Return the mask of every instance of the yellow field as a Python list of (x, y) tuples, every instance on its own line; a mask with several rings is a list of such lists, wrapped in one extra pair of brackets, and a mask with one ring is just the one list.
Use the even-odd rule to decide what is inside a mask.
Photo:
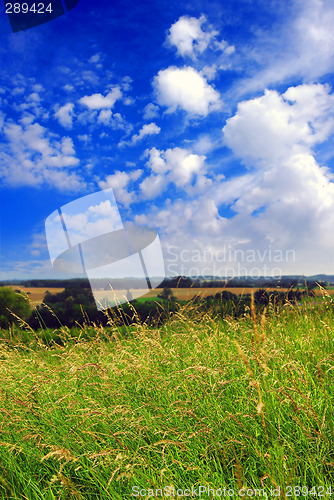
[[(173, 288), (172, 291), (175, 297), (180, 300), (189, 300), (196, 296), (203, 298), (224, 291), (231, 292), (238, 296), (253, 293), (263, 288), (255, 288), (239, 287), (231, 288), (224, 287), (226, 288)], [(132, 292), (142, 293), (142, 298), (153, 298), (162, 293), (163, 289), (161, 288), (157, 288), (145, 294), (145, 290), (129, 290)], [(101, 300), (105, 297), (108, 292), (103, 290), (95, 291), (95, 297)], [(285, 293), (290, 289), (286, 288), (266, 288), (267, 292), (280, 291)], [(117, 290), (117, 297), (126, 296), (128, 290)], [(315, 291), (316, 295), (322, 295), (321, 290), (317, 289)], [(334, 294), (334, 290), (329, 290), (325, 293)]]
[[(224, 288), (176, 288), (172, 289), (173, 295), (180, 300), (189, 300), (196, 296), (203, 298), (224, 291), (228, 291), (240, 296), (253, 293), (261, 288), (253, 288), (241, 287), (231, 288), (226, 287)], [(20, 290), (28, 294), (31, 301), (34, 305), (41, 304), (43, 300), (46, 291), (48, 290), (52, 295), (64, 291), (64, 288), (31, 287), (17, 286), (12, 285), (11, 288), (15, 290)], [(138, 294), (144, 298), (154, 298), (161, 294), (163, 290), (162, 288), (157, 288), (145, 294), (145, 290), (131, 290), (134, 296)], [(95, 297), (101, 301), (109, 292), (101, 289), (100, 291), (95, 291)], [(268, 292), (278, 291), (287, 292), (289, 288), (266, 288)], [(117, 290), (117, 296), (119, 297), (127, 294), (127, 290)], [(334, 295), (334, 289), (325, 290), (325, 294)], [(315, 289), (315, 293), (317, 296), (321, 296), (323, 292), (319, 289)]]
[(60, 292), (64, 291), (64, 288), (56, 288), (36, 287), (27, 287), (14, 285), (9, 287), (15, 290), (19, 290), (27, 294), (34, 305), (41, 304), (43, 301), (44, 296), (46, 292), (47, 291), (48, 291), (52, 294), (60, 293)]
[[(177, 299), (182, 300), (189, 300), (194, 297), (197, 296), (204, 298), (224, 291), (231, 292), (237, 295), (244, 295), (249, 294), (256, 291), (261, 288), (234, 288), (230, 288), (224, 287), (226, 288), (180, 288), (172, 289), (173, 294)], [(150, 291), (145, 297), (155, 297), (163, 291), (159, 288)], [(281, 288), (278, 290), (285, 292), (289, 289), (286, 288)], [(277, 290), (276, 288), (269, 288), (266, 290), (271, 291)]]
[[(173, 294), (177, 299), (182, 300), (189, 300), (195, 296), (199, 296), (202, 298), (219, 293), (225, 291), (233, 293), (236, 295), (244, 295), (253, 293), (261, 289), (264, 289), (269, 292), (279, 291), (284, 293), (288, 292), (289, 288), (268, 288), (260, 287), (262, 288), (234, 287), (226, 288), (180, 288), (172, 289)], [(163, 289), (156, 289), (152, 290), (143, 297), (157, 297), (161, 293)], [(323, 293), (319, 288), (315, 289), (315, 294), (320, 297)], [(326, 290), (325, 293), (330, 295), (334, 295), (334, 289)]]

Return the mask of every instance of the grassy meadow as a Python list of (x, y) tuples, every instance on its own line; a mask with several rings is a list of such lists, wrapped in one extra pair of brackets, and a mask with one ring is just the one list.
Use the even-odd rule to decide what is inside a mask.
[[(235, 490), (234, 498), (243, 498), (240, 489), (258, 490), (257, 496), (271, 495), (278, 487), (283, 498), (297, 498), (310, 492), (309, 497), (334, 495), (334, 303), (329, 295), (318, 305), (274, 307), (257, 314), (253, 306), (241, 319), (222, 318), (199, 312), (194, 304), (183, 305), (162, 327), (155, 328), (140, 324), (118, 327), (110, 320), (107, 328), (85, 326), (74, 333), (65, 327), (51, 333), (30, 331), (25, 325), (1, 332), (0, 369), (0, 498), (37, 500), (154, 498), (161, 496), (159, 490), (165, 488), (170, 498), (177, 498), (177, 489), (195, 488), (189, 496), (197, 498), (199, 487), (216, 490), (226, 487)], [(290, 486), (305, 486), (306, 490), (290, 490)], [(202, 498), (214, 497), (202, 489)], [(53, 342), (53, 338), (61, 339), (61, 344)]]

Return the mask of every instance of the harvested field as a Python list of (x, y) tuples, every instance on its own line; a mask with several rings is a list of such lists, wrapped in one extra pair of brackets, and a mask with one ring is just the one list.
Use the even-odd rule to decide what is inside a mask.
[[(172, 291), (174, 296), (179, 300), (189, 300), (196, 296), (199, 296), (203, 298), (225, 291), (230, 292), (239, 296), (253, 293), (264, 288), (238, 287), (226, 287), (224, 288), (173, 288)], [(11, 288), (15, 290), (19, 290), (28, 294), (31, 301), (34, 305), (41, 304), (43, 301), (46, 290), (53, 294), (64, 292), (64, 288), (32, 287), (17, 286), (12, 285)], [(143, 299), (155, 298), (164, 291), (162, 288), (156, 288), (145, 294), (145, 290), (130, 290), (134, 295), (141, 291)], [(100, 301), (107, 295), (108, 291), (104, 290), (95, 291), (95, 295)], [(267, 288), (267, 292), (281, 291), (285, 293), (288, 291), (288, 288)], [(117, 290), (117, 296), (123, 295), (127, 296), (127, 290)], [(315, 294), (318, 296), (323, 296), (324, 291), (320, 289), (315, 289)], [(334, 294), (334, 289), (325, 290), (325, 294), (332, 295)]]
[(34, 305), (41, 304), (43, 301), (46, 291), (48, 291), (52, 294), (60, 293), (65, 290), (63, 289), (65, 288), (57, 288), (37, 287), (30, 287), (18, 286), (14, 285), (9, 287), (15, 290), (19, 290), (27, 294)]
[[(225, 288), (180, 288), (172, 289), (173, 294), (177, 299), (182, 300), (189, 300), (194, 297), (197, 296), (204, 298), (208, 296), (211, 296), (224, 291), (230, 292), (236, 295), (244, 295), (253, 293), (261, 288), (237, 288), (239, 287), (231, 288)], [(150, 291), (145, 297), (155, 297), (163, 291), (159, 288)], [(289, 290), (286, 288), (282, 288), (278, 289), (274, 288), (269, 288), (266, 290), (271, 291), (277, 290), (286, 292)]]
[[(253, 293), (264, 288), (238, 287), (224, 288), (173, 288), (172, 291), (174, 296), (179, 300), (189, 300), (196, 296), (199, 296), (203, 298), (225, 291), (232, 293), (239, 296)], [(142, 298), (154, 298), (161, 294), (163, 290), (162, 288), (156, 288), (145, 294), (145, 290), (130, 290), (131, 293), (135, 293), (142, 292)], [(106, 296), (107, 292), (108, 291), (102, 290), (95, 292), (95, 295), (99, 300)], [(279, 291), (282, 292), (287, 293), (289, 289), (287, 288), (265, 288), (269, 292)], [(126, 295), (128, 290), (117, 290), (117, 296)], [(322, 295), (322, 291), (316, 288), (315, 293), (320, 296)], [(325, 293), (334, 294), (334, 290), (329, 290)]]
[[(227, 287), (223, 288), (180, 288), (172, 289), (173, 294), (177, 299), (182, 300), (188, 300), (192, 298), (197, 295), (204, 298), (211, 295), (225, 291), (230, 292), (236, 295), (244, 295), (254, 293), (259, 290), (264, 289), (270, 293), (276, 291), (287, 293), (290, 288), (266, 288), (262, 287), (258, 288), (254, 287)], [(155, 297), (162, 292), (163, 289), (158, 288), (150, 291), (145, 297)], [(324, 291), (320, 289), (314, 289), (316, 296), (323, 296)], [(329, 290), (325, 290), (325, 294), (332, 295), (334, 294), (334, 288)]]

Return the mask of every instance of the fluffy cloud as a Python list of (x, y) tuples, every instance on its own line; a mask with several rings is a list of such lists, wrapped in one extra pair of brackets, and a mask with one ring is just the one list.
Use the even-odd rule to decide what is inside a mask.
[(67, 84), (63, 86), (63, 87), (65, 91), (70, 93), (71, 92), (75, 89), (74, 88), (72, 85)]
[(25, 93), (25, 88), (23, 87), (16, 87), (12, 90), (12, 94), (13, 96), (20, 95), (21, 95)]
[(159, 107), (152, 103), (148, 103), (144, 109), (144, 113), (143, 116), (145, 120), (149, 120), (157, 117), (158, 115), (159, 117)]
[(165, 151), (160, 151), (154, 148), (147, 152), (149, 156), (147, 164), (152, 173), (140, 184), (143, 199), (152, 199), (161, 194), (168, 186), (171, 183), (180, 188), (188, 190), (191, 188), (194, 179), (198, 180), (204, 178), (205, 170), (205, 161), (206, 157), (193, 154), (188, 150), (180, 148), (168, 149)]
[(191, 115), (197, 115), (205, 117), (211, 112), (221, 108), (220, 94), (211, 86), (203, 76), (192, 67), (178, 68), (173, 66), (159, 72), (155, 78), (153, 83), (157, 96), (158, 103), (163, 106), (166, 106), (168, 112), (173, 112), (178, 108), (183, 109)]
[(319, 84), (317, 85), (304, 85), (290, 88), (282, 95), (275, 91), (266, 91), (264, 96), (251, 100), (239, 103), (236, 115), (228, 120), (224, 130), (224, 141), (235, 153), (239, 157), (247, 163), (270, 164), (274, 159), (279, 160), (290, 157), (295, 154), (308, 152), (315, 144), (325, 141), (334, 129), (333, 115), (334, 96), (329, 94), (329, 87)]
[(112, 115), (112, 111), (109, 109), (102, 109), (99, 114), (98, 118), (98, 122), (103, 124), (105, 125), (109, 125), (111, 120)]
[(199, 154), (206, 154), (212, 151), (217, 148), (220, 144), (219, 145), (215, 143), (214, 138), (207, 134), (201, 134), (192, 144), (192, 149), (194, 153)]
[(36, 123), (29, 123), (21, 125), (9, 122), (4, 124), (2, 143), (0, 150), (0, 172), (3, 183), (12, 186), (50, 186), (58, 189), (75, 191), (84, 188), (85, 184), (78, 174), (70, 170), (78, 165), (79, 161), (76, 157), (72, 139), (65, 137), (59, 140), (44, 127)]
[(122, 147), (126, 145), (128, 146), (132, 146), (136, 144), (142, 140), (147, 136), (156, 135), (160, 133), (161, 129), (161, 128), (156, 125), (156, 124), (152, 122), (153, 123), (146, 124), (141, 128), (138, 134), (134, 134), (131, 139), (131, 140), (126, 141), (126, 140), (119, 142), (118, 147)]
[[(22, 96), (23, 100), (22, 101), (18, 100), (13, 104), (13, 109), (14, 109), (20, 112), (31, 113), (35, 117), (48, 118), (49, 113), (43, 107), (41, 104), (42, 99), (38, 92), (33, 92), (28, 95), (28, 89), (26, 89), (24, 95)], [(38, 85), (36, 87), (38, 90), (42, 87)]]
[[(70, 206), (62, 209), (62, 213), (67, 231), (72, 245), (76, 244), (91, 238), (122, 228), (122, 223), (118, 209), (112, 200), (108, 199), (103, 201), (97, 199), (95, 204), (90, 206), (84, 210), (80, 210), (80, 205), (74, 208)], [(48, 230), (48, 243), (57, 248), (59, 226), (55, 225), (56, 229), (52, 227), (52, 232)], [(104, 196), (101, 192), (101, 198)]]
[(168, 37), (168, 41), (171, 45), (176, 47), (178, 54), (184, 57), (187, 56), (194, 60), (197, 55), (203, 53), (207, 48), (211, 40), (217, 36), (218, 32), (216, 31), (204, 31), (201, 26), (206, 22), (206, 18), (202, 15), (199, 19), (193, 17), (183, 16), (171, 26)]
[[(198, 56), (204, 53), (209, 47), (214, 51), (223, 53), (226, 55), (230, 55), (235, 51), (235, 47), (230, 45), (224, 40), (218, 41), (216, 38), (219, 32), (208, 26), (206, 17), (203, 15), (198, 18), (186, 16), (183, 16), (171, 26), (167, 39), (168, 44), (176, 48), (178, 54), (183, 57), (188, 57), (193, 60), (196, 60)], [(202, 28), (206, 25), (206, 30)]]
[[(100, 112), (97, 118), (98, 123), (112, 128), (113, 129), (124, 130), (128, 135), (132, 130), (133, 126), (129, 123), (126, 120), (120, 113), (114, 113), (109, 109), (104, 109), (100, 111)], [(96, 121), (96, 115), (94, 111), (93, 111), (88, 119), (94, 125)]]
[(141, 169), (138, 169), (133, 171), (128, 172), (122, 171), (117, 171), (113, 174), (107, 176), (106, 180), (98, 182), (101, 189), (105, 189), (112, 188), (115, 194), (116, 200), (126, 207), (128, 207), (136, 201), (136, 194), (128, 190), (129, 185), (135, 182), (139, 179), (143, 172)]
[[(328, 169), (319, 165), (314, 156), (313, 147), (329, 138), (334, 131), (333, 112), (334, 97), (329, 92), (329, 88), (322, 85), (304, 85), (297, 87), (291, 87), (282, 96), (274, 91), (267, 91), (264, 96), (239, 104), (237, 114), (229, 120), (224, 128), (224, 141), (248, 167), (251, 173), (247, 183), (239, 193), (235, 193), (235, 200), (232, 207), (236, 214), (234, 219), (242, 229), (245, 238), (253, 242), (256, 236), (258, 242), (265, 241), (284, 249), (291, 248), (298, 252), (297, 272), (307, 272), (307, 267), (315, 272), (325, 263), (327, 272), (333, 271), (329, 251), (334, 245), (331, 228), (334, 223), (334, 184)], [(231, 222), (231, 231), (238, 235), (237, 226)], [(224, 194), (224, 189), (220, 188), (220, 194)]]
[(134, 144), (141, 140), (146, 136), (151, 135), (156, 135), (160, 133), (161, 129), (159, 126), (157, 126), (153, 121), (152, 123), (146, 124), (142, 127), (138, 134), (133, 135), (131, 140)]
[[(314, 150), (317, 146), (330, 138), (334, 131), (334, 98), (329, 88), (323, 85), (302, 85), (290, 88), (281, 95), (275, 91), (266, 91), (263, 96), (240, 103), (234, 116), (228, 120), (224, 128), (224, 142), (247, 167), (246, 173), (226, 179), (219, 176), (201, 192), (186, 199), (167, 200), (162, 207), (152, 209), (138, 217), (138, 222), (154, 225), (163, 236), (167, 274), (216, 274), (227, 275), (240, 274), (264, 275), (333, 273), (334, 223), (334, 188), (333, 175), (317, 161)], [(150, 198), (167, 188), (172, 171), (175, 177), (179, 176), (186, 155), (177, 149), (164, 152), (154, 149), (150, 151), (148, 166), (153, 173), (142, 184), (145, 194)], [(191, 171), (205, 179), (205, 165), (198, 158), (189, 160), (193, 167), (184, 179), (189, 180)]]
[(61, 107), (55, 112), (55, 116), (59, 122), (62, 126), (68, 129), (71, 129), (73, 124), (73, 116), (74, 104), (72, 103), (67, 103), (67, 104)]
[(105, 97), (101, 93), (97, 93), (89, 96), (85, 96), (79, 99), (79, 103), (91, 110), (96, 110), (109, 109), (113, 108), (116, 101), (122, 98), (122, 93), (119, 87), (115, 86)]
[(203, 155), (195, 155), (186, 150), (179, 148), (175, 148), (173, 149), (169, 149), (164, 152), (165, 161), (170, 173), (169, 178), (176, 186), (181, 187), (190, 183), (194, 177), (204, 170), (204, 164), (206, 157)]
[(89, 58), (88, 62), (91, 63), (95, 64), (99, 62), (101, 58), (101, 54), (98, 53), (94, 55)]
[[(214, 200), (206, 195), (204, 195), (191, 200), (185, 200), (179, 199), (172, 201), (168, 199), (162, 208), (153, 207), (149, 213), (139, 215), (135, 217), (135, 222), (139, 224), (145, 224), (154, 226), (158, 229), (162, 244), (165, 249), (164, 256), (166, 270), (168, 275), (186, 274), (194, 266), (189, 259), (189, 251), (200, 250), (211, 245), (214, 248), (218, 248), (227, 237), (223, 232), (226, 219), (220, 216), (217, 205)], [(203, 263), (197, 260), (196, 267), (198, 271), (191, 274), (202, 274), (203, 267)], [(183, 266), (182, 257), (182, 251), (188, 250), (186, 266)], [(173, 256), (167, 250), (171, 246), (175, 247)]]

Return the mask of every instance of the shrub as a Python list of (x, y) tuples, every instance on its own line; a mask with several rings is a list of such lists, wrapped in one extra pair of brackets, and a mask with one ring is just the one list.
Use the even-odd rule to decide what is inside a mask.
[(22, 293), (15, 291), (9, 287), (0, 287), (0, 327), (6, 329), (12, 324), (18, 322), (18, 319), (14, 316), (17, 316), (22, 319), (26, 319), (31, 313), (31, 308), (29, 303), (26, 297)]

